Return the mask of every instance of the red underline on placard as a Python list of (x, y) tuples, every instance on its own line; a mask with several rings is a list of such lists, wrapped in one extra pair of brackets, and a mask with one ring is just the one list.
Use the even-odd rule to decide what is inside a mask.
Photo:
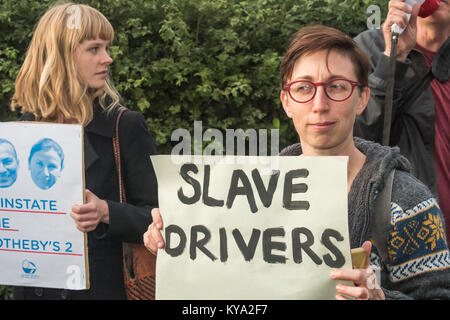
[(80, 256), (84, 256), (81, 254), (69, 253), (51, 252), (32, 251), (25, 250), (21, 250), (5, 249), (4, 249), (0, 249), (0, 251), (18, 252), (32, 253), (45, 254), (62, 255)]
[(20, 231), (17, 229), (8, 229), (0, 228), (0, 231)]
[(0, 212), (13, 212), (26, 213), (34, 213), (51, 214), (64, 215), (67, 213), (63, 212), (56, 212), (38, 211), (34, 211), (20, 210), (4, 209), (0, 209)]

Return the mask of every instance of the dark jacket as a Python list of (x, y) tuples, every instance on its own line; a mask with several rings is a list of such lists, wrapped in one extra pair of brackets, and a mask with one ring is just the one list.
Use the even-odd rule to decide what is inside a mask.
[[(85, 186), (98, 197), (107, 201), (109, 208), (109, 224), (100, 223), (94, 231), (88, 233), (88, 248), (90, 289), (81, 291), (19, 287), (14, 287), (14, 299), (125, 299), (122, 253), (122, 242), (143, 242), (142, 237), (151, 222), (151, 209), (157, 206), (157, 181), (149, 156), (156, 153), (154, 142), (147, 129), (145, 119), (140, 113), (131, 111), (125, 112), (120, 121), (119, 131), (122, 167), (127, 198), (127, 204), (119, 204), (119, 191), (116, 168), (113, 154), (112, 139), (116, 112), (108, 114), (95, 105), (93, 119), (84, 129)], [(20, 120), (33, 121), (35, 116), (26, 113)]]
[[(409, 54), (405, 62), (396, 62), (395, 79), (390, 146), (399, 146), (401, 153), (410, 161), (412, 173), (427, 185), (436, 197), (438, 196), (434, 158), (435, 113), (432, 93), (430, 86), (410, 105), (402, 107), (401, 102), (405, 99), (404, 95), (405, 91), (411, 84), (416, 82), (428, 72), (423, 54), (414, 48)], [(355, 136), (381, 143), (382, 139), (385, 99), (388, 76), (389, 58), (383, 54), (385, 48), (383, 35), (380, 30), (369, 30), (358, 35), (355, 39), (359, 46), (368, 56), (372, 65), (372, 72), (369, 76), (369, 86), (371, 90), (371, 98), (363, 114), (356, 119), (354, 131)], [(432, 67), (438, 69), (440, 64), (449, 63), (435, 59)]]
[[(388, 238), (385, 243), (388, 259), (385, 264), (381, 259), (374, 245), (370, 258), (370, 262), (373, 269), (377, 270), (380, 277), (381, 286), (387, 299), (450, 299), (450, 255), (447, 243), (445, 239), (445, 228), (443, 216), (436, 201), (428, 188), (416, 178), (409, 174), (410, 167), (406, 158), (400, 155), (398, 148), (387, 147), (354, 137), (355, 145), (366, 157), (365, 163), (353, 181), (348, 197), (348, 218), (351, 248), (360, 247), (364, 241), (373, 240), (373, 224), (375, 213), (375, 199), (384, 187), (387, 178), (391, 170), (395, 169), (391, 200), (391, 222), (388, 228)], [(284, 149), (279, 155), (302, 155), (301, 144), (295, 144)]]

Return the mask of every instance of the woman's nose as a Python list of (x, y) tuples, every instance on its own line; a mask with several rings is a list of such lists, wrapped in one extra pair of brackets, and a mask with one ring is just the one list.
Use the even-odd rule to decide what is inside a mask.
[(329, 100), (325, 92), (324, 86), (318, 86), (316, 90), (315, 96), (313, 100), (313, 111), (316, 112), (321, 112), (325, 111), (329, 109)]
[(103, 56), (102, 59), (102, 64), (107, 65), (111, 64), (113, 61), (113, 59), (112, 59), (107, 51), (105, 51)]

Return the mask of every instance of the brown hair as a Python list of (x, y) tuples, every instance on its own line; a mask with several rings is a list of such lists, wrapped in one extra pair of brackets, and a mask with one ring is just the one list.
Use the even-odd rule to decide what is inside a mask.
[(324, 50), (328, 51), (327, 56), (332, 51), (337, 51), (350, 59), (354, 66), (358, 81), (364, 87), (368, 86), (368, 76), (370, 68), (370, 63), (366, 55), (357, 45), (355, 41), (344, 33), (334, 28), (320, 25), (314, 25), (301, 28), (294, 36), (280, 66), (281, 83), (282, 87), (288, 82), (291, 77), (296, 62), (303, 56)]

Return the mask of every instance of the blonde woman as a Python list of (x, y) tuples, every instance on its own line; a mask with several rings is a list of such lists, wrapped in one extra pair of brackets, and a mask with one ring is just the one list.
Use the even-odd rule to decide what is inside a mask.
[(108, 50), (114, 35), (113, 27), (100, 12), (88, 6), (69, 3), (53, 7), (44, 14), (37, 25), (26, 56), (15, 83), (15, 91), (11, 104), (12, 110), (19, 109), (23, 115), (20, 120), (83, 124), (85, 130), (84, 143), (86, 204), (73, 204), (71, 215), (80, 231), (87, 232), (88, 242), (90, 289), (79, 291), (21, 287), (14, 287), (14, 299), (125, 299), (123, 267), (122, 242), (142, 242), (142, 235), (151, 221), (150, 210), (157, 205), (157, 193), (156, 178), (149, 157), (156, 152), (153, 140), (147, 129), (144, 117), (140, 113), (129, 111), (124, 113), (120, 121), (119, 132), (121, 147), (122, 168), (127, 199), (127, 204), (119, 203), (119, 187), (113, 153), (112, 139), (119, 101), (119, 96), (109, 81), (109, 67), (113, 61)]

